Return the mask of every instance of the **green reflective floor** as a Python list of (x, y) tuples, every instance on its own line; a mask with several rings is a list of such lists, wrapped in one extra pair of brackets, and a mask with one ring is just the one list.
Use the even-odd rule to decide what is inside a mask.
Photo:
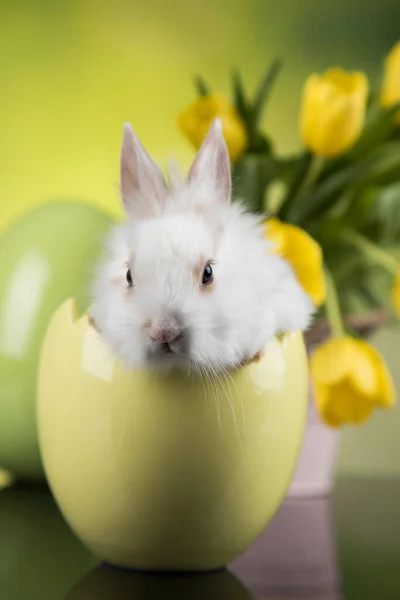
[(68, 529), (47, 490), (39, 487), (13, 486), (0, 490), (0, 600), (111, 600), (171, 598), (190, 600), (206, 599), (259, 600), (307, 599), (390, 600), (400, 598), (400, 480), (350, 480), (338, 480), (332, 499), (289, 500), (283, 505), (270, 526), (253, 546), (224, 572), (203, 576), (154, 576), (137, 574), (101, 567)]

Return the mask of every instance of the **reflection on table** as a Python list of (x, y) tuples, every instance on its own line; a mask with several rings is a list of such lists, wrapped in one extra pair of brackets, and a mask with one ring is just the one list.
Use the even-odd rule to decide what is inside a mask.
[(64, 598), (70, 600), (126, 598), (150, 599), (172, 597), (185, 600), (216, 599), (249, 600), (257, 598), (275, 599), (315, 597), (318, 592), (318, 599), (339, 599), (338, 578), (331, 525), (329, 500), (287, 501), (281, 508), (270, 526), (252, 547), (226, 570), (206, 575), (159, 575), (143, 574), (99, 566), (97, 560), (85, 549), (68, 528), (46, 488), (15, 485), (0, 491), (0, 596), (14, 600), (42, 600)]
[(172, 597), (176, 600), (224, 599), (236, 600), (398, 600), (400, 596), (400, 481), (358, 480), (338, 481), (333, 498), (286, 500), (268, 528), (253, 545), (226, 570), (207, 575), (167, 575), (143, 574), (99, 566), (99, 561), (88, 552), (69, 529), (59, 512), (47, 488), (15, 485), (0, 490), (0, 598), (6, 600), (69, 600), (148, 599)]
[(68, 528), (61, 516), (48, 490), (42, 487), (30, 487), (17, 485), (0, 490), (0, 598), (6, 600), (61, 600), (74, 582), (97, 563), (96, 559), (85, 549)]
[(120, 570), (108, 567), (98, 567), (91, 572), (76, 585), (65, 600), (163, 600), (169, 598), (176, 600), (255, 600), (254, 595), (231, 573), (227, 569), (208, 574), (191, 574), (183, 575), (138, 573)]
[(334, 541), (331, 514), (331, 502), (329, 498), (306, 499), (287, 499), (267, 529), (251, 548), (235, 561), (231, 566), (233, 572), (243, 579), (258, 598), (273, 599), (318, 598), (318, 600), (338, 600), (342, 598)]

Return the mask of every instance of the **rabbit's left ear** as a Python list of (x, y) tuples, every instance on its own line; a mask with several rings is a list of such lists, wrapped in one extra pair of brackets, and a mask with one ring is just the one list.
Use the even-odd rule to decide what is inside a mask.
[(126, 123), (124, 126), (123, 137), (120, 160), (120, 177), (121, 193), (125, 210), (128, 213), (137, 217), (149, 215), (153, 214), (157, 204), (163, 201), (168, 191), (167, 185), (163, 176), (159, 168), (153, 161), (145, 150), (134, 132), (130, 124)]
[(196, 186), (207, 186), (212, 189), (217, 193), (217, 197), (223, 201), (229, 202), (231, 197), (231, 181), (230, 162), (228, 150), (222, 132), (222, 125), (220, 119), (215, 119), (212, 124), (198, 152), (189, 172), (188, 178), (188, 182)]

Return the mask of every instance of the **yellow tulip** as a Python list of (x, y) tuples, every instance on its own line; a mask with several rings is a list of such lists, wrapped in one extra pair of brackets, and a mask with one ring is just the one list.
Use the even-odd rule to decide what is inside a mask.
[(235, 108), (221, 94), (216, 93), (197, 97), (192, 104), (183, 112), (178, 116), (178, 123), (180, 128), (183, 133), (190, 141), (196, 149), (199, 149), (215, 117), (221, 119), (224, 138), (228, 148), (230, 158), (233, 162), (238, 160), (245, 150), (248, 142), (246, 128)]
[(378, 407), (389, 408), (395, 404), (395, 390), (390, 374), (383, 359), (377, 351), (365, 341), (346, 336), (331, 339), (319, 346), (312, 356), (310, 365), (314, 388), (316, 405), (323, 420), (329, 425), (335, 427), (348, 423), (358, 424), (364, 422), (370, 415), (373, 409)]
[[(384, 75), (381, 93), (381, 103), (383, 107), (388, 108), (400, 102), (400, 41), (393, 48), (385, 60), (385, 66)], [(396, 119), (400, 122), (400, 111), (398, 111)]]
[(6, 471), (2, 469), (0, 469), (0, 489), (7, 486), (12, 482), (12, 478), (10, 474)]
[(291, 265), (299, 282), (303, 288), (309, 295), (316, 306), (321, 305), (325, 298), (325, 282), (323, 270), (323, 260), (321, 248), (317, 242), (303, 230), (296, 226), (282, 222), (276, 218), (269, 218), (265, 223), (265, 234), (274, 244), (274, 251), (283, 256)]
[(360, 72), (347, 72), (340, 68), (331, 68), (323, 74), (313, 74), (309, 76), (304, 85), (300, 120), (302, 138), (307, 148), (316, 155), (323, 157), (331, 157), (341, 154), (351, 147), (360, 135), (364, 124), (368, 89), (368, 82), (366, 76)]
[(393, 303), (395, 310), (399, 317), (400, 317), (400, 270), (399, 270), (395, 277), (393, 287), (392, 295)]

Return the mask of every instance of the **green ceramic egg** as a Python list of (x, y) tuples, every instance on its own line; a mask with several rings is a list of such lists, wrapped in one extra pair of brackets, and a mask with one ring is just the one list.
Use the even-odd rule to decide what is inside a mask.
[(295, 466), (303, 435), (308, 403), (308, 367), (303, 337), (299, 332), (272, 339), (267, 343), (258, 360), (230, 373), (228, 378), (211, 382), (176, 371), (163, 374), (148, 370), (127, 370), (112, 349), (90, 323), (87, 315), (78, 316), (75, 302), (72, 297), (60, 306), (50, 321), (42, 348), (39, 370), (37, 411), (40, 445), (48, 482), (63, 514), (73, 531), (98, 558), (110, 564), (150, 571), (210, 571), (228, 564), (246, 549), (263, 531), (284, 498)]
[(60, 201), (45, 204), (24, 215), (7, 229), (0, 239), (0, 466), (7, 469), (24, 478), (37, 478), (43, 475), (36, 430), (35, 408), (37, 371), (39, 352), (49, 317), (63, 300), (74, 294), (83, 308), (87, 300), (88, 284), (93, 263), (100, 250), (100, 243), (110, 224), (110, 218), (98, 209), (82, 202)]

